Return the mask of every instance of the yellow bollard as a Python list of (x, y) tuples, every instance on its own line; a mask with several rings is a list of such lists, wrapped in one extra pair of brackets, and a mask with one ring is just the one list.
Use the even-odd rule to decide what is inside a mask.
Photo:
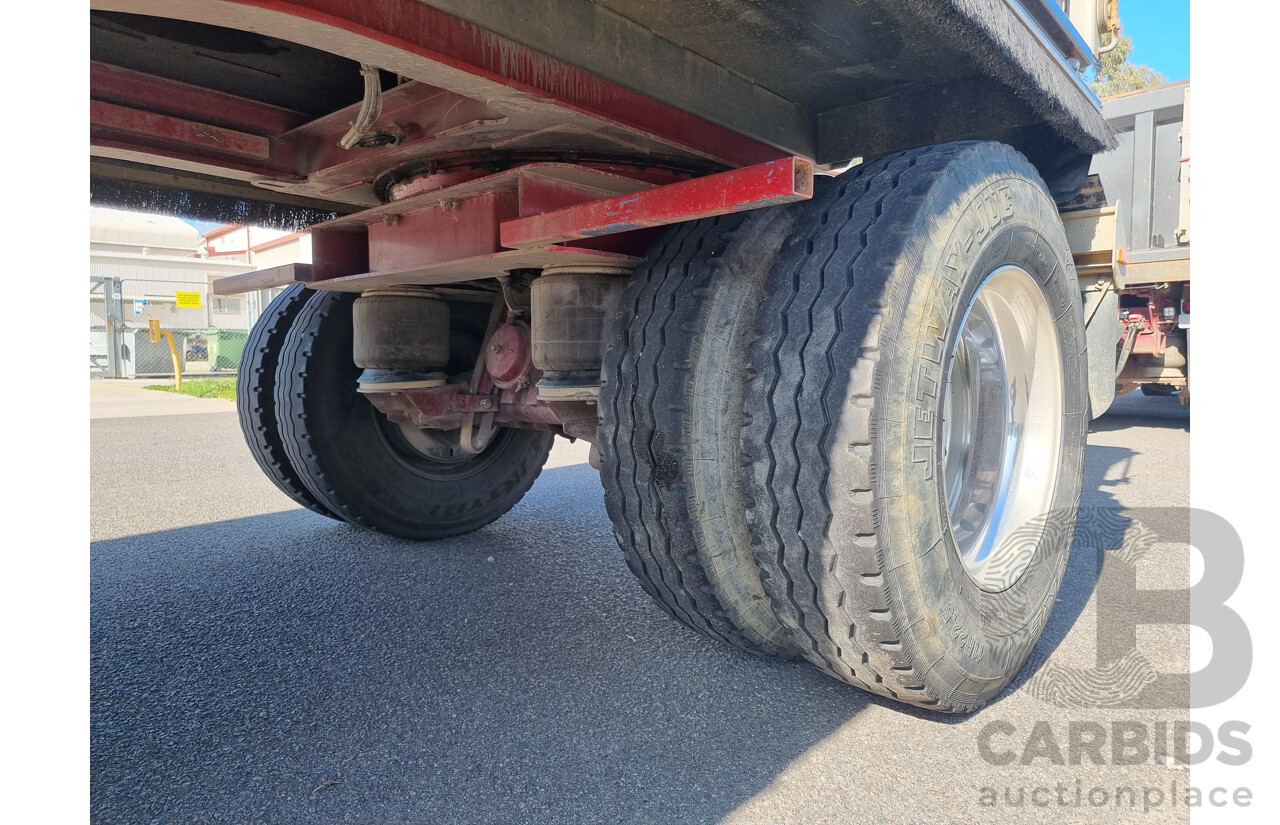
[(182, 379), (180, 362), (173, 337), (170, 331), (160, 329), (160, 322), (151, 318), (148, 322), (151, 343), (159, 343), (162, 335), (167, 341), (170, 349), (175, 376), (175, 390), (180, 391)]

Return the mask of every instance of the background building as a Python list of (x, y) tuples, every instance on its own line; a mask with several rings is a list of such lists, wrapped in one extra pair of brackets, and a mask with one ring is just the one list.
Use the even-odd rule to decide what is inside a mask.
[(185, 374), (231, 372), (237, 367), (244, 336), (277, 291), (231, 296), (215, 296), (210, 286), (215, 279), (290, 262), (310, 262), (310, 236), (236, 225), (221, 226), (204, 234), (179, 218), (90, 207), (90, 376), (123, 378), (173, 375), (172, 361), (167, 343), (151, 344), (147, 325), (153, 318), (173, 333)]

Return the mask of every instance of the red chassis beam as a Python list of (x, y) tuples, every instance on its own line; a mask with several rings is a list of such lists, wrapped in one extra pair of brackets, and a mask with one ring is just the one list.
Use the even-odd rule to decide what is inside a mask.
[(96, 61), (90, 61), (90, 85), (94, 99), (134, 109), (141, 109), (207, 123), (252, 134), (269, 135), (284, 133), (306, 123), (307, 116), (297, 112), (206, 88)]
[(813, 193), (813, 164), (798, 157), (789, 157), (752, 166), (662, 186), (636, 193), (583, 203), (502, 222), (500, 232), (502, 246), (524, 248), (596, 237), (808, 199)]
[(230, 155), (263, 161), (271, 157), (271, 144), (269, 138), (192, 120), (139, 110), (100, 101), (90, 100), (91, 128), (108, 133), (119, 133), (212, 153)]
[[(621, 251), (560, 246), (561, 241), (588, 239), (811, 198), (813, 190), (813, 165), (804, 159), (790, 157), (732, 171), (658, 186), (525, 216), (517, 195), (493, 188), (513, 185), (521, 175), (520, 170), (501, 173), (353, 214), (314, 227), (316, 271), (292, 265), (217, 281), (214, 292), (226, 294), (305, 281), (313, 288), (352, 291), (403, 284), (441, 284), (488, 278), (516, 268), (540, 268), (559, 263), (629, 267), (639, 260)], [(324, 249), (345, 250), (345, 264), (334, 261)], [(596, 173), (596, 180), (621, 185), (623, 179)], [(528, 203), (544, 200), (545, 193), (537, 189), (538, 197)], [(633, 180), (632, 188), (647, 185)], [(567, 187), (558, 196), (570, 197)]]

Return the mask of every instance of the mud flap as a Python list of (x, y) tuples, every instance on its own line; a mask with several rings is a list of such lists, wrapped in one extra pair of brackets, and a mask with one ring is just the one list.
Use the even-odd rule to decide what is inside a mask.
[(1118, 292), (1113, 288), (1101, 293), (1100, 301), (1091, 297), (1099, 293), (1086, 293), (1086, 338), (1088, 370), (1088, 382), (1091, 417), (1095, 420), (1107, 411), (1115, 398), (1116, 380), (1116, 344), (1123, 332), (1118, 315)]

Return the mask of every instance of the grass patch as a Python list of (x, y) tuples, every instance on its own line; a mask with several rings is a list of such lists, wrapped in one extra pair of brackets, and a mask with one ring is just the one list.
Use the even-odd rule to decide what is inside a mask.
[[(184, 380), (180, 392), (186, 395), (203, 398), (219, 398), (234, 401), (236, 381), (234, 377)], [(173, 384), (147, 385), (144, 389), (171, 392), (176, 392)]]

